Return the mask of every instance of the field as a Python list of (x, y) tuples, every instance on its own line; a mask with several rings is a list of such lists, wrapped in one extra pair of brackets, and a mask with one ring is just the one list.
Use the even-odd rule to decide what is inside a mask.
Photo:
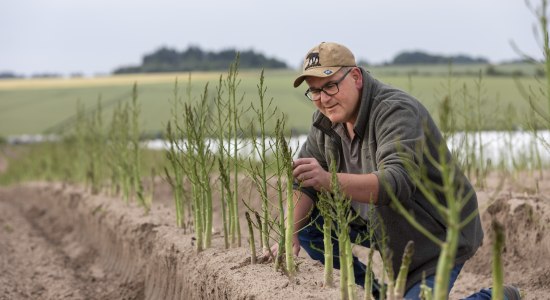
[[(118, 102), (130, 100), (133, 82), (138, 84), (138, 99), (142, 107), (141, 121), (144, 132), (150, 136), (157, 136), (162, 133), (169, 118), (175, 83), (178, 79), (180, 96), (187, 101), (186, 89), (188, 82), (189, 74), (157, 74), (153, 75), (132, 75), (97, 78), (47, 79), (21, 79), (0, 81), (0, 138), (15, 135), (52, 133), (71, 126), (79, 103), (92, 111), (100, 98), (105, 112), (111, 112)], [(515, 128), (524, 127), (525, 114), (529, 111), (529, 104), (518, 90), (516, 80), (509, 76), (480, 78), (476, 75), (448, 76), (448, 67), (440, 66), (438, 70), (429, 69), (429, 75), (406, 75), (411, 67), (396, 69), (389, 67), (373, 69), (372, 73), (382, 81), (412, 93), (428, 108), (437, 120), (440, 104), (445, 97), (450, 95), (457, 106), (479, 97), (482, 103), (481, 114), (492, 117), (485, 120), (484, 129), (507, 130), (509, 125)], [(303, 133), (309, 130), (311, 114), (314, 110), (314, 105), (303, 95), (305, 88), (293, 89), (292, 84), (296, 71), (266, 71), (267, 97), (273, 98), (275, 105), (288, 116), (288, 125), (298, 133)], [(192, 73), (191, 83), (192, 99), (196, 100), (204, 90), (205, 83), (209, 83), (209, 93), (214, 96), (220, 75), (227, 76), (224, 72)], [(259, 70), (240, 71), (239, 96), (243, 96), (246, 104), (257, 101), (257, 86), (259, 82)], [(532, 77), (517, 78), (526, 87), (536, 87), (540, 84)], [(476, 67), (470, 67), (468, 73), (475, 74)], [(510, 115), (508, 111), (514, 111), (516, 115)], [(415, 67), (422, 70), (427, 67)]]
[[(273, 125), (280, 116), (245, 111), (251, 102), (258, 109), (260, 70), (239, 71), (236, 94), (232, 98), (230, 81), (223, 81), (223, 97), (215, 98), (219, 78), (229, 74), (216, 72), (192, 74), (190, 100), (185, 93), (189, 74), (130, 75), (95, 78), (0, 80), (0, 138), (28, 134), (70, 133), (63, 140), (27, 145), (0, 144), (0, 185), (0, 225), (0, 299), (338, 299), (342, 294), (338, 288), (324, 285), (323, 265), (312, 260), (302, 251), (296, 261), (297, 271), (292, 275), (291, 255), (284, 258), (285, 266), (262, 260), (259, 231), (252, 228), (257, 255), (252, 254), (248, 225), (270, 229), (269, 242), (272, 246), (290, 225), (278, 217), (293, 206), (282, 207), (292, 170), (289, 128), (295, 134), (308, 132), (314, 106), (303, 94), (305, 88), (292, 89), (294, 71), (265, 71), (266, 102), (270, 100), (287, 116), (286, 131)], [(458, 299), (492, 285), (492, 259), (499, 256), (503, 263), (504, 282), (517, 285), (526, 299), (545, 299), (550, 292), (550, 177), (548, 163), (548, 139), (533, 136), (533, 124), (546, 131), (549, 127), (531, 108), (522, 89), (538, 91), (541, 83), (531, 76), (476, 76), (476, 69), (459, 69), (451, 77), (444, 66), (424, 72), (412, 68), (373, 68), (372, 73), (381, 80), (412, 93), (430, 110), (446, 134), (469, 132), (458, 143), (456, 159), (476, 188), (485, 239), (475, 256), (467, 262), (450, 295), (450, 299)], [(500, 161), (483, 153), (489, 141), (481, 139), (483, 130), (506, 130), (498, 154), (511, 154)], [(505, 239), (502, 255), (493, 255), (493, 220), (504, 225)], [(165, 138), (171, 147), (162, 151), (145, 150), (141, 145), (143, 136)], [(521, 142), (513, 133), (519, 129), (529, 136), (518, 158), (510, 156)], [(261, 159), (236, 155), (241, 142), (247, 143)], [(261, 144), (261, 124), (267, 124), (266, 132), (276, 144), (267, 148)], [(368, 255), (366, 247), (353, 246), (353, 253), (366, 263)], [(385, 275), (379, 255), (374, 259), (374, 272), (382, 279)], [(261, 213), (254, 225), (246, 222), (246, 210)], [(183, 98), (188, 107), (174, 105), (174, 98)], [(361, 300), (364, 290), (350, 283)], [(208, 82), (210, 96), (200, 98)], [(335, 283), (346, 277), (335, 270)], [(137, 99), (131, 92), (134, 82), (138, 85)], [(255, 134), (246, 136), (250, 124), (254, 125)], [(209, 148), (215, 138), (218, 146)], [(446, 104), (450, 111), (441, 110)]]
[[(274, 271), (272, 264), (251, 265), (247, 247), (224, 249), (221, 235), (220, 208), (215, 206), (213, 247), (196, 255), (194, 235), (173, 226), (174, 210), (169, 187), (160, 181), (156, 185), (155, 201), (150, 213), (144, 216), (142, 209), (134, 204), (126, 205), (121, 201), (106, 195), (94, 196), (80, 188), (48, 183), (28, 183), (23, 185), (0, 188), (0, 251), (2, 255), (0, 281), (0, 299), (253, 299), (339, 299), (338, 289), (323, 287), (323, 269), (321, 265), (302, 255), (298, 258), (299, 272), (294, 283), (284, 274)], [(496, 218), (504, 224), (506, 229), (506, 247), (503, 255), (505, 282), (517, 284), (524, 292), (525, 299), (546, 299), (550, 289), (550, 239), (548, 228), (550, 217), (550, 174), (545, 172), (544, 179), (538, 183), (539, 193), (530, 193), (535, 184), (530, 175), (507, 178), (503, 189), (494, 195), (500, 175), (491, 175), (491, 186), (478, 192), (486, 241), (475, 257), (466, 264), (452, 291), (450, 299), (459, 299), (491, 284), (491, 219)], [(357, 247), (355, 251), (364, 259), (366, 251)], [(254, 207), (260, 205), (252, 201)]]

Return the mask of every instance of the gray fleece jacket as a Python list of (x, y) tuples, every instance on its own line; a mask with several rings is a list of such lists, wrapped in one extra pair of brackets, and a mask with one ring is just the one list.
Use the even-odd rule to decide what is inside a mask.
[[(379, 190), (379, 197), (375, 206), (376, 222), (383, 224), (387, 237), (387, 247), (393, 252), (392, 259), (394, 273), (398, 274), (404, 248), (409, 240), (415, 241), (415, 250), (408, 276), (407, 289), (421, 280), (423, 271), (428, 276), (434, 274), (440, 252), (440, 248), (411, 225), (396, 209), (389, 195), (394, 194), (407, 211), (413, 214), (418, 222), (440, 240), (445, 242), (447, 225), (445, 218), (441, 216), (414, 183), (412, 176), (425, 173), (430, 182), (442, 185), (442, 175), (429, 160), (430, 155), (435, 161), (443, 161), (453, 164), (456, 168), (454, 184), (457, 196), (466, 199), (461, 215), (463, 220), (477, 210), (477, 199), (472, 186), (464, 175), (452, 161), (450, 153), (438, 129), (425, 107), (415, 98), (402, 91), (380, 82), (374, 78), (365, 70), (361, 68), (363, 75), (363, 88), (358, 116), (354, 129), (356, 135), (361, 137), (362, 172), (377, 174), (380, 183)], [(340, 136), (333, 130), (331, 121), (318, 111), (313, 114), (313, 123), (306, 142), (300, 150), (299, 157), (314, 157), (327, 171), (333, 156), (337, 167), (341, 170), (343, 156)], [(473, 255), (482, 243), (483, 235), (480, 219), (478, 215), (461, 229), (455, 264), (463, 263)], [(447, 207), (447, 200), (442, 193), (436, 192), (437, 201)], [(317, 198), (316, 191), (310, 188), (303, 189), (315, 202)], [(382, 229), (378, 225), (374, 241), (382, 241)], [(444, 146), (444, 152), (440, 151), (440, 146)]]

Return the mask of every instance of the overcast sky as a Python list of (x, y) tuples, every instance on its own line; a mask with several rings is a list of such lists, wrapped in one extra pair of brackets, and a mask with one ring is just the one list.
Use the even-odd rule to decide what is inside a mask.
[[(526, 53), (540, 57), (540, 51), (533, 34), (534, 16), (522, 0), (365, 0), (361, 1), (289, 0), (248, 0), (242, 1), (206, 0), (3, 0), (0, 11), (0, 71), (10, 71), (27, 76), (35, 73), (52, 72), (66, 75), (77, 72), (89, 75), (112, 72), (116, 67), (139, 64), (143, 56), (163, 46), (184, 50), (190, 45), (196, 45), (206, 51), (218, 51), (223, 49), (254, 50), (282, 60), (293, 67), (298, 66), (307, 51), (320, 41), (334, 41), (347, 45), (359, 58), (374, 64), (389, 61), (402, 50), (422, 50), (430, 53), (446, 55), (465, 54), (484, 57), (493, 62), (519, 58), (509, 43), (513, 40)], [(539, 1), (530, 1), (539, 6)]]

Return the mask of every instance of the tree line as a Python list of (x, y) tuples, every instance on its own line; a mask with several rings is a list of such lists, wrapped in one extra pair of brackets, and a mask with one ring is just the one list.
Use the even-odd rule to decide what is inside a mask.
[[(191, 46), (182, 52), (172, 48), (162, 47), (150, 54), (144, 56), (141, 65), (120, 67), (114, 70), (113, 74), (136, 73), (173, 72), (200, 71), (223, 70), (232, 63), (238, 52), (240, 59), (240, 69), (257, 68), (273, 69), (284, 68), (289, 68), (285, 62), (272, 58), (268, 58), (262, 54), (254, 52), (253, 50), (241, 51), (234, 49), (228, 49), (217, 52), (209, 51), (205, 51), (196, 46)], [(440, 55), (435, 55), (420, 51), (405, 51), (396, 55), (392, 61), (384, 64), (388, 65), (434, 64), (489, 64), (488, 60), (484, 58), (475, 58), (465, 55), (446, 56)], [(368, 65), (366, 61), (360, 60), (359, 64)]]
[(405, 52), (398, 53), (390, 64), (395, 65), (422, 64), (450, 64), (448, 63), (457, 64), (487, 64), (489, 63), (488, 59), (480, 57), (479, 58), (475, 58), (465, 55), (457, 55), (451, 56), (435, 55), (420, 51), (405, 51)]
[[(236, 49), (229, 49), (218, 51), (205, 51), (197, 46), (190, 46), (186, 50), (180, 51), (172, 48), (162, 47), (151, 53), (143, 56), (141, 64), (132, 66), (123, 66), (115, 69), (112, 73), (117, 74), (140, 73), (175, 72), (202, 71), (225, 70), (234, 60), (239, 53), (240, 69), (286, 69), (290, 67), (283, 61), (263, 55), (252, 50), (240, 51)], [(488, 59), (480, 57), (475, 58), (467, 55), (458, 55), (450, 56), (436, 55), (421, 51), (403, 51), (398, 54), (390, 61), (380, 64), (385, 66), (400, 65), (459, 64), (490, 64)], [(0, 79), (24, 78), (27, 76), (8, 71), (0, 71)], [(62, 77), (62, 74), (52, 73), (33, 73), (30, 78), (49, 78)], [(374, 66), (366, 60), (360, 59), (357, 64), (365, 66)], [(69, 77), (82, 77), (82, 73), (72, 73)], [(498, 73), (489, 75), (507, 75)], [(525, 62), (517, 60), (513, 62)]]
[(191, 46), (186, 50), (180, 52), (174, 49), (163, 47), (150, 54), (144, 56), (141, 65), (137, 66), (129, 66), (117, 68), (113, 74), (134, 73), (173, 72), (224, 70), (233, 62), (237, 54), (239, 54), (239, 64), (241, 69), (257, 68), (273, 69), (288, 68), (288, 66), (283, 62), (274, 58), (269, 58), (252, 50), (238, 51), (235, 49), (228, 49), (217, 52), (209, 51), (204, 51), (196, 46)]

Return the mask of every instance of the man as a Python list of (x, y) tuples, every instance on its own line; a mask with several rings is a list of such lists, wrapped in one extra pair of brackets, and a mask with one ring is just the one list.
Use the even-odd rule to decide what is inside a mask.
[[(328, 171), (332, 158), (336, 162), (338, 179), (344, 193), (351, 198), (353, 208), (363, 222), (351, 226), (352, 239), (367, 232), (369, 210), (373, 208), (376, 218), (371, 222), (380, 222), (385, 229), (386, 245), (393, 253), (392, 260), (395, 275), (398, 271), (406, 243), (410, 240), (415, 241), (415, 252), (408, 272), (406, 299), (418, 299), (422, 274), (426, 273), (428, 285), (432, 286), (440, 249), (436, 244), (410, 224), (391, 204), (391, 195), (395, 196), (406, 209), (414, 215), (417, 222), (439, 239), (446, 240), (446, 222), (415, 185), (410, 173), (425, 171), (431, 182), (442, 183), (442, 176), (428, 158), (427, 152), (436, 161), (452, 162), (450, 153), (438, 129), (428, 112), (419, 101), (402, 91), (382, 83), (374, 78), (364, 69), (357, 66), (352, 52), (344, 46), (336, 43), (320, 43), (307, 53), (300, 76), (294, 81), (294, 87), (298, 87), (305, 81), (308, 86), (305, 94), (318, 109), (313, 116), (313, 123), (306, 142), (301, 148), (298, 159), (294, 161), (293, 172), (296, 182), (294, 219), (296, 223), (296, 233), (293, 238), (295, 256), (302, 246), (312, 258), (324, 262), (324, 255), (317, 249), (323, 249), (323, 236), (317, 225), (323, 221), (315, 205), (318, 191), (330, 191), (330, 181), (331, 175)], [(482, 242), (483, 236), (480, 219), (478, 215), (461, 230), (453, 271), (449, 284), (450, 290), (463, 265), (476, 251)], [(457, 172), (453, 183), (462, 197), (469, 197), (461, 212), (462, 219), (477, 210), (477, 200), (471, 184), (462, 173)], [(357, 284), (363, 285), (365, 276), (365, 266), (354, 257), (354, 270)], [(377, 248), (383, 234), (379, 227), (375, 232), (373, 246)], [(490, 296), (490, 290), (484, 290), (472, 297)], [(440, 204), (447, 204), (443, 194), (438, 193), (437, 198)], [(445, 145), (446, 152), (441, 156), (439, 150), (440, 145)], [(517, 289), (506, 287), (519, 297)], [(334, 265), (339, 269), (339, 260), (335, 257)], [(335, 242), (334, 254), (339, 253)], [(363, 245), (370, 246), (368, 239)], [(375, 283), (375, 295), (378, 287)]]

